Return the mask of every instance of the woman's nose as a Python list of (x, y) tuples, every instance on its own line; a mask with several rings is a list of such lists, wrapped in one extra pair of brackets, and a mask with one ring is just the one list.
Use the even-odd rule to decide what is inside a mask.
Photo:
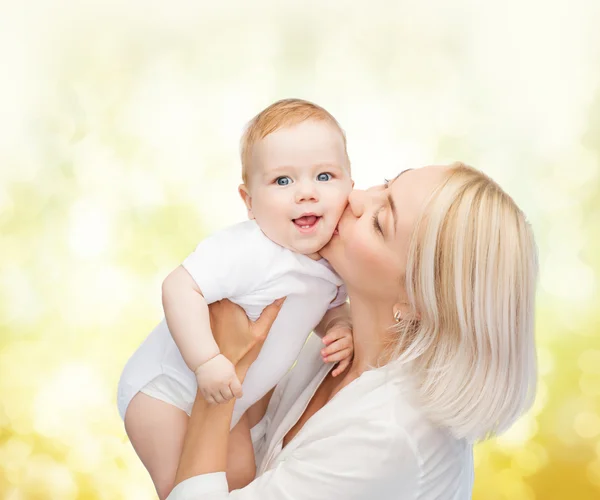
[(365, 190), (354, 189), (349, 196), (349, 204), (353, 214), (358, 218), (362, 216), (369, 206), (377, 202), (382, 196), (380, 193), (370, 189), (365, 191)]
[(355, 217), (360, 218), (363, 214), (365, 210), (366, 200), (367, 196), (367, 192), (359, 189), (353, 189), (350, 194), (348, 200), (349, 205), (352, 212)]

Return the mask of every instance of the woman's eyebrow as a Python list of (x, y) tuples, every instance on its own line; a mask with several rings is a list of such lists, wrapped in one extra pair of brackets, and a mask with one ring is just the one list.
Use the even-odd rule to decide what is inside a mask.
[(411, 170), (413, 170), (413, 168), (409, 168), (411, 169), (407, 169), (401, 172), (393, 179), (388, 183), (388, 188), (394, 182), (403, 174)]
[[(397, 212), (396, 208), (395, 203), (390, 193), (387, 198), (388, 203), (391, 209), (393, 217), (393, 223), (394, 233), (396, 232), (397, 218)], [(406, 169), (398, 174), (395, 178), (388, 183), (388, 188), (404, 173), (408, 171), (414, 169)]]
[(388, 196), (387, 200), (390, 206), (392, 212), (394, 233), (396, 233), (397, 217), (397, 213), (395, 204), (391, 195), (392, 194), (388, 194)]

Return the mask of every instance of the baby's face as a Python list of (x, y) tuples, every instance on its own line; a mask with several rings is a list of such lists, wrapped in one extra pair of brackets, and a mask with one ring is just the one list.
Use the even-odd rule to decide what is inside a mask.
[(325, 121), (309, 120), (294, 126), (277, 130), (255, 144), (253, 149), (248, 179), (246, 202), (250, 216), (255, 218), (262, 231), (274, 242), (293, 251), (317, 258), (316, 253), (330, 240), (345, 207), (353, 184), (351, 179), (342, 136), (335, 126)]

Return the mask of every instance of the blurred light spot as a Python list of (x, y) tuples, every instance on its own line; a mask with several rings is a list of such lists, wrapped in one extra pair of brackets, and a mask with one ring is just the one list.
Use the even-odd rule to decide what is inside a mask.
[(535, 500), (535, 495), (531, 488), (524, 482), (522, 476), (514, 469), (504, 469), (499, 472), (497, 478), (497, 484), (500, 490), (503, 494), (502, 498), (525, 500)]
[[(114, 266), (106, 265), (100, 265), (96, 263), (89, 266), (79, 265), (77, 274), (68, 277), (66, 300), (59, 305), (62, 318), (65, 323), (76, 328), (85, 325), (94, 325), (98, 327), (104, 327), (113, 324), (124, 306), (137, 298), (132, 291), (134, 280), (130, 273)], [(160, 290), (160, 287), (153, 290)], [(86, 293), (81, 292), (86, 289)]]
[(121, 205), (128, 200), (126, 189), (127, 181), (126, 174), (129, 167), (123, 158), (117, 155), (105, 142), (102, 137), (99, 137), (98, 131), (92, 131), (79, 142), (69, 148), (74, 168), (73, 173), (76, 178), (77, 186), (73, 193), (79, 195), (87, 204), (92, 205), (92, 201), (102, 205), (103, 210), (108, 211), (115, 206)]
[(5, 500), (24, 500), (24, 496), (19, 488), (9, 488), (5, 493)]
[(585, 264), (578, 259), (551, 249), (549, 254), (544, 263), (541, 275), (541, 285), (547, 292), (567, 301), (572, 302), (579, 302), (588, 300), (593, 294), (596, 286), (594, 274), (594, 270), (589, 266)]
[(596, 459), (588, 464), (587, 469), (587, 475), (591, 483), (599, 487), (600, 487), (600, 459)]
[(600, 418), (597, 414), (589, 412), (583, 412), (578, 414), (575, 418), (574, 423), (574, 428), (578, 435), (582, 437), (587, 439), (597, 437), (600, 433)]
[(551, 422), (552, 435), (557, 438), (568, 447), (574, 447), (580, 445), (582, 437), (577, 432), (574, 424), (577, 416), (588, 408), (589, 403), (579, 393), (571, 392), (565, 392), (561, 397), (561, 404), (546, 414), (551, 418)]
[(30, 458), (25, 467), (23, 482), (26, 489), (32, 497), (47, 498), (59, 498), (63, 500), (75, 499), (77, 497), (78, 489), (71, 472), (63, 465), (56, 462), (48, 455), (39, 454)]
[(150, 207), (161, 206), (165, 204), (165, 199), (163, 186), (160, 181), (158, 175), (151, 175), (149, 172), (141, 170), (134, 170), (127, 181), (127, 186), (130, 191), (133, 205), (139, 207)]
[(525, 443), (533, 438), (537, 432), (538, 426), (536, 419), (529, 413), (528, 413), (515, 422), (515, 424), (503, 434), (497, 437), (497, 442), (500, 447), (509, 449), (522, 447)]
[(13, 484), (17, 484), (23, 468), (31, 456), (32, 449), (32, 445), (20, 439), (14, 438), (10, 438), (0, 449), (0, 464), (4, 464), (4, 473), (8, 481)]
[(65, 460), (71, 469), (78, 472), (86, 473), (90, 473), (96, 470), (100, 467), (103, 454), (102, 442), (91, 434), (79, 436), (75, 446), (70, 449)]
[(534, 403), (528, 414), (535, 416), (539, 415), (547, 405), (549, 397), (549, 393), (547, 384), (542, 380), (538, 380), (536, 395)]
[(150, 482), (146, 479), (145, 483), (142, 483), (141, 478), (136, 481), (131, 481), (130, 483), (126, 483), (122, 488), (123, 498), (130, 500), (148, 500), (156, 495), (155, 489), (146, 483)]
[(578, 364), (581, 370), (593, 374), (600, 374), (600, 350), (588, 349), (581, 353), (578, 359)]
[(208, 111), (191, 79), (191, 75), (171, 53), (163, 53), (154, 57), (137, 77), (137, 88), (133, 89), (132, 97), (128, 105), (121, 110), (124, 128), (142, 140), (158, 157), (159, 161), (168, 162), (169, 167), (162, 170), (163, 179), (168, 179), (180, 182), (190, 176), (190, 172), (203, 167), (200, 163), (203, 155), (198, 155), (198, 140), (204, 125), (209, 126), (206, 116)]
[(256, 93), (253, 89), (249, 89), (242, 85), (228, 90), (226, 92), (229, 98), (224, 101), (220, 118), (219, 129), (224, 143), (229, 144), (237, 144), (247, 123), (259, 110), (253, 101), (256, 97)]
[(554, 369), (555, 364), (554, 361), (554, 357), (551, 351), (547, 348), (538, 345), (537, 349), (538, 371), (541, 376), (549, 375)]
[(600, 376), (593, 374), (583, 373), (579, 380), (579, 386), (581, 390), (585, 395), (594, 397), (600, 395)]
[(110, 222), (107, 211), (102, 207), (90, 200), (84, 199), (75, 203), (71, 208), (70, 215), (69, 243), (72, 250), (75, 255), (82, 258), (93, 258), (98, 257), (104, 253), (108, 246), (109, 240)]
[(534, 442), (529, 442), (526, 447), (515, 451), (513, 458), (513, 465), (520, 470), (524, 476), (529, 476), (536, 473), (548, 463), (548, 454), (545, 448), (539, 444)]
[(6, 187), (0, 184), (0, 214), (3, 218), (7, 218), (11, 216), (14, 209), (14, 203), (10, 196)]
[[(557, 151), (547, 144), (548, 147), (539, 151), (540, 156), (550, 165), (555, 165), (547, 180), (559, 188), (558, 195), (563, 197), (573, 202), (573, 194), (578, 192), (587, 185), (596, 181), (599, 172), (598, 167), (598, 163), (595, 152), (573, 143), (567, 158), (556, 158)], [(564, 166), (567, 164), (576, 164), (577, 168), (576, 172)], [(564, 155), (564, 150), (559, 152), (559, 155)], [(570, 130), (576, 130), (575, 126)], [(556, 206), (550, 208), (556, 210)]]
[(91, 410), (101, 406), (108, 400), (105, 386), (101, 381), (100, 376), (91, 366), (81, 363), (66, 363), (61, 366), (60, 370), (43, 385), (36, 396), (34, 406), (34, 425), (37, 432), (50, 438), (59, 438), (65, 442), (79, 439), (76, 430), (82, 433), (85, 429), (81, 422), (90, 422), (86, 419)]
[(5, 304), (3, 304), (7, 313), (7, 317), (3, 318), (3, 322), (11, 322), (16, 321), (26, 324), (33, 324), (38, 320), (42, 305), (42, 301), (39, 295), (36, 291), (30, 278), (25, 270), (13, 265), (6, 265), (0, 272), (0, 287)]

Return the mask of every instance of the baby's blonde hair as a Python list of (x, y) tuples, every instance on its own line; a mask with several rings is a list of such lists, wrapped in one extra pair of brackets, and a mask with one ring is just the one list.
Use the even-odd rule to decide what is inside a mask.
[(476, 441), (505, 430), (533, 403), (536, 383), (536, 360), (534, 340), (534, 304), (538, 267), (537, 251), (531, 226), (513, 200), (491, 179), (480, 171), (456, 162), (451, 167), (447, 178), (432, 195), (415, 229), (410, 248), (406, 276), (407, 292), (414, 314), (393, 328), (393, 355), (401, 364), (410, 363), (422, 377), (419, 382), (422, 403), (433, 420), (450, 428), (456, 436)]
[(293, 126), (308, 120), (327, 121), (336, 127), (342, 136), (346, 158), (348, 158), (345, 133), (335, 118), (323, 108), (311, 102), (304, 100), (291, 98), (277, 101), (266, 108), (258, 114), (248, 123), (242, 136), (240, 144), (243, 182), (247, 185), (252, 149), (256, 142), (264, 138), (268, 135), (284, 127)]

